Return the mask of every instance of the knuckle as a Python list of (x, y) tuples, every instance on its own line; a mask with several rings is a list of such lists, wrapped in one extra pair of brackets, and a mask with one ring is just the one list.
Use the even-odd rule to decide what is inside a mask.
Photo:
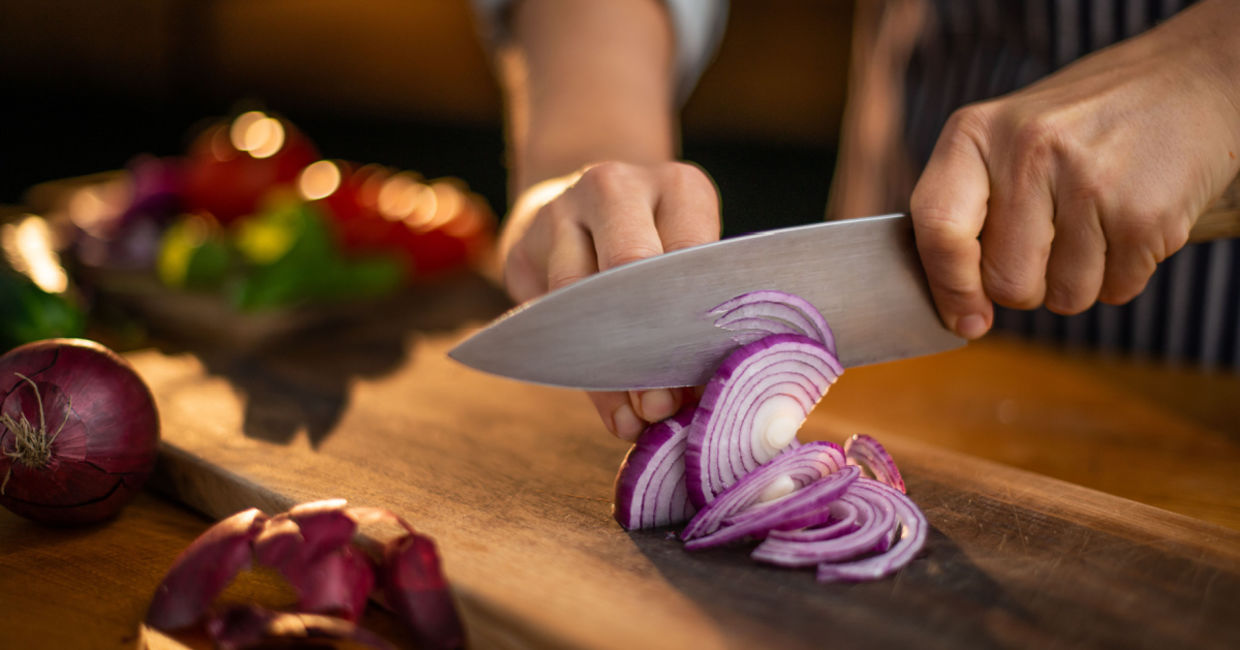
[(621, 162), (609, 161), (593, 165), (584, 170), (574, 186), (607, 196), (618, 195), (626, 191), (632, 180), (634, 171), (630, 165)]
[(1050, 157), (1060, 140), (1060, 130), (1057, 119), (1050, 115), (1044, 114), (1038, 114), (1014, 118), (1014, 123), (1012, 127), (1012, 149), (1020, 159), (1041, 159)]
[(939, 257), (956, 253), (962, 242), (975, 240), (966, 224), (949, 210), (940, 206), (924, 204), (924, 195), (920, 200), (915, 190), (911, 203), (912, 217), (916, 228), (917, 244), (922, 253)]
[(1135, 272), (1110, 278), (1104, 283), (1097, 299), (1104, 303), (1114, 305), (1122, 305), (1134, 299), (1143, 292), (1152, 274), (1145, 274)]
[(983, 286), (988, 297), (1004, 306), (1019, 309), (1032, 309), (1042, 302), (1043, 295), (1037, 279), (1031, 275), (1015, 269), (1010, 265), (983, 264), (982, 274)]
[(990, 128), (993, 117), (993, 112), (989, 104), (981, 103), (976, 103), (964, 106), (954, 111), (949, 117), (944, 127), (943, 132), (945, 136), (951, 138), (964, 137), (974, 139), (983, 137)]
[(1081, 313), (1090, 307), (1096, 298), (1087, 294), (1079, 288), (1071, 286), (1061, 282), (1048, 283), (1045, 304), (1048, 310), (1061, 315), (1073, 315)]

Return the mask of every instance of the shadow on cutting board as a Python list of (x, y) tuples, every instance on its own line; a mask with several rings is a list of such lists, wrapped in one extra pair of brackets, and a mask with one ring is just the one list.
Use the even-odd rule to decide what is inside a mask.
[(753, 562), (748, 556), (749, 547), (729, 547), (689, 553), (664, 530), (630, 532), (631, 539), (668, 581), (728, 630), (739, 625), (752, 626), (742, 636), (769, 639), (770, 647), (820, 647), (833, 640), (847, 647), (891, 648), (916, 640), (914, 647), (994, 647), (1002, 636), (989, 630), (997, 625), (1029, 628), (1034, 622), (1031, 616), (1004, 588), (973, 562), (952, 539), (937, 528), (931, 527), (925, 548), (910, 565), (891, 578), (871, 582), (818, 584), (813, 568), (786, 569)]
[(477, 275), (469, 275), (429, 287), (417, 288), (388, 301), (363, 308), (367, 311), (290, 333), (243, 351), (228, 346), (226, 341), (180, 341), (165, 346), (164, 351), (188, 351), (198, 357), (209, 374), (226, 378), (244, 400), (243, 432), (247, 437), (285, 445), (304, 429), (312, 448), (317, 448), (335, 429), (348, 405), (351, 385), (359, 379), (379, 378), (396, 370), (409, 359), (419, 333), (452, 331), (469, 322), (486, 322), (511, 306), (501, 290)]

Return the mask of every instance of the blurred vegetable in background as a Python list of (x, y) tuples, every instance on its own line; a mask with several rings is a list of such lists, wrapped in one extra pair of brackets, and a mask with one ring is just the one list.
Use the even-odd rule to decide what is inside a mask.
[(0, 226), (0, 300), (0, 354), (23, 343), (49, 338), (82, 336), (86, 318), (76, 297), (70, 290), (68, 275), (56, 253), (50, 228), (43, 218), (27, 214), (19, 220)]
[(81, 309), (62, 296), (46, 292), (27, 277), (5, 266), (0, 264), (0, 303), (5, 307), (0, 312), (0, 354), (19, 345), (43, 339), (81, 337), (84, 332), (85, 317)]
[(476, 264), (492, 244), (496, 220), (487, 203), (457, 179), (426, 180), (414, 172), (334, 160), (320, 160), (316, 146), (287, 119), (249, 110), (229, 122), (212, 123), (195, 138), (185, 157), (136, 156), (119, 177), (78, 188), (67, 202), (67, 213), (76, 237), (72, 250), (87, 280), (121, 272), (139, 272), (178, 292), (215, 296), (234, 310), (249, 312), (386, 297), (408, 285), (430, 283)]

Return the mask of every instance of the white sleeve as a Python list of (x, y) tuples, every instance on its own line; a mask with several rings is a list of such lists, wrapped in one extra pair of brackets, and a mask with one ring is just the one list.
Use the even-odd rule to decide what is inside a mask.
[[(683, 105), (715, 53), (725, 31), (729, 0), (661, 0), (667, 8), (674, 32), (676, 52), (676, 84), (678, 101)], [(507, 12), (516, 0), (471, 0), (484, 40), (492, 46), (500, 45), (509, 37)]]

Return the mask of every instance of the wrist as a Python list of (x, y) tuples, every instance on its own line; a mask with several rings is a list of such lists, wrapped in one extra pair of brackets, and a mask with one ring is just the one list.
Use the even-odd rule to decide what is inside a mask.
[(1179, 45), (1193, 53), (1190, 64), (1203, 73), (1208, 84), (1225, 100), (1224, 109), (1228, 114), (1229, 135), (1233, 144), (1240, 147), (1240, 37), (1240, 0), (1205, 0), (1184, 11), (1182, 24), (1178, 26)]

